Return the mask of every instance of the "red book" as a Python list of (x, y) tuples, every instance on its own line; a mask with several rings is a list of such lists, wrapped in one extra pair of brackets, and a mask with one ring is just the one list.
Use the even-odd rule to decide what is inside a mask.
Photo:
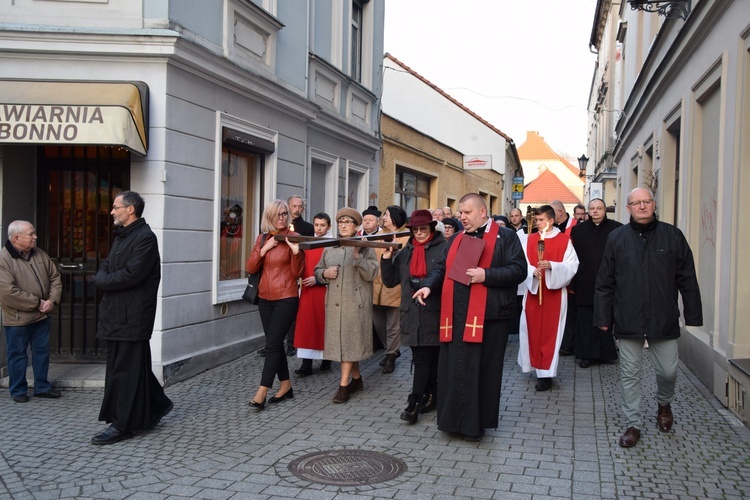
[(451, 267), (448, 271), (447, 277), (467, 286), (470, 286), (471, 278), (465, 272), (471, 268), (476, 268), (480, 260), (484, 245), (484, 239), (463, 235), (461, 240)]

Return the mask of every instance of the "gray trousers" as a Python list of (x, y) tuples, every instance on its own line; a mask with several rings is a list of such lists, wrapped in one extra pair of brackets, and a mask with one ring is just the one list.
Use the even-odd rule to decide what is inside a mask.
[[(642, 416), (640, 410), (641, 388), (641, 374), (644, 339), (625, 339), (619, 338), (619, 357), (622, 397), (622, 410), (627, 422), (627, 427), (634, 427), (641, 430)], [(679, 358), (678, 353), (678, 340), (649, 340), (649, 347), (656, 374), (657, 388), (656, 400), (660, 404), (670, 404), (674, 397)]]
[(381, 342), (386, 347), (386, 354), (395, 354), (400, 348), (401, 342), (400, 333), (400, 312), (398, 307), (393, 307), (378, 305), (373, 305), (372, 314), (372, 318), (375, 330)]

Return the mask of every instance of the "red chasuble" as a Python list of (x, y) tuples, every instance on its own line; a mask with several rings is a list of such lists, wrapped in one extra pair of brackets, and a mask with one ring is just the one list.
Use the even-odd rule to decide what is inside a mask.
[[(443, 284), (441, 299), (441, 316), (439, 334), (440, 342), (451, 342), (453, 337), (453, 298), (454, 280), (448, 277), (457, 254), (460, 250), (461, 241), (465, 238), (474, 238), (462, 232), (457, 235), (449, 250), (446, 260), (446, 277)], [(468, 342), (481, 343), (483, 339), (483, 330), (485, 317), (487, 294), (487, 287), (482, 283), (470, 283), (469, 304), (464, 330), (463, 341)], [(499, 231), (499, 226), (490, 221), (483, 236), (484, 247), (477, 267), (488, 269), (491, 265), (492, 258)]]
[[(316, 285), (311, 287), (302, 286), (301, 290), (294, 335), (294, 347), (315, 350), (324, 350), (325, 317), (325, 306), (326, 286)], [(314, 270), (322, 255), (324, 248), (304, 250), (306, 270), (305, 277), (314, 276)]]
[[(560, 321), (561, 301), (562, 293), (567, 293), (566, 288), (560, 289), (548, 289), (545, 279), (542, 294), (542, 305), (540, 305), (538, 295), (527, 291), (527, 295), (524, 313), (526, 318), (528, 333), (529, 354), (531, 365), (537, 369), (546, 370), (550, 368), (555, 352), (556, 342)], [(544, 239), (545, 247), (543, 259), (555, 262), (563, 262), (569, 239), (567, 235), (560, 233), (553, 238)], [(530, 234), (527, 241), (527, 257), (532, 266), (537, 267), (539, 261), (537, 244), (540, 238), (540, 232)], [(556, 272), (553, 265), (552, 273)]]

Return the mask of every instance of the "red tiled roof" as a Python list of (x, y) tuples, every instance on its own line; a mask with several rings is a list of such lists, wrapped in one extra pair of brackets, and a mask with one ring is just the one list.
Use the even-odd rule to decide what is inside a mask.
[(534, 180), (525, 186), (523, 196), (523, 203), (536, 205), (547, 204), (555, 200), (559, 200), (562, 204), (576, 204), (581, 202), (560, 180), (556, 175), (549, 170), (545, 170)]
[(544, 140), (537, 131), (527, 131), (527, 138), (525, 142), (518, 147), (519, 156), (523, 162), (523, 160), (542, 160), (549, 159), (560, 160), (561, 158)]

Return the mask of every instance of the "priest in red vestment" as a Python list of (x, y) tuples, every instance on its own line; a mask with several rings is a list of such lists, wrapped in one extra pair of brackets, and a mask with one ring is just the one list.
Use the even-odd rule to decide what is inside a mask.
[(567, 287), (575, 275), (579, 262), (569, 237), (553, 226), (555, 219), (555, 210), (549, 205), (543, 205), (535, 210), (535, 223), (538, 231), (529, 235), (525, 249), (529, 268), (525, 284), (527, 289), (524, 300), (524, 312), (521, 317), (518, 362), (524, 372), (536, 371), (537, 379), (536, 390), (541, 391), (549, 390), (552, 385), (552, 378), (556, 376), (560, 345), (562, 341), (565, 327), (568, 300)]
[(471, 193), (463, 196), (459, 202), (463, 230), (454, 236), (448, 249), (445, 267), (436, 282), (442, 284), (442, 290), (423, 287), (412, 296), (423, 305), (430, 293), (441, 293), (440, 324), (438, 329), (441, 343), (438, 365), (437, 425), (440, 431), (451, 433), (461, 433), (468, 441), (480, 440), (486, 429), (497, 428), (504, 358), (518, 285), (526, 275), (526, 267), (521, 244), (513, 231), (495, 225), (488, 216), (485, 201), (479, 194)]

